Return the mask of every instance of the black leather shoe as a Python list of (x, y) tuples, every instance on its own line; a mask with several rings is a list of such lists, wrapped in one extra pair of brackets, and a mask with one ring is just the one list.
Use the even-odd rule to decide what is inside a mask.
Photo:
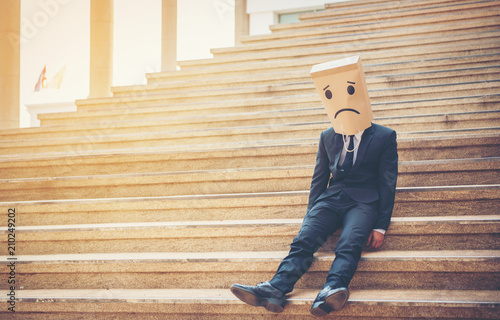
[(285, 295), (278, 289), (274, 287), (268, 282), (263, 282), (255, 286), (248, 286), (237, 284), (233, 284), (230, 290), (237, 298), (246, 303), (253, 306), (262, 306), (267, 310), (272, 312), (277, 313), (283, 312), (286, 299)]
[(343, 308), (347, 301), (349, 296), (349, 290), (344, 287), (338, 288), (334, 288), (327, 286), (319, 293), (314, 302), (311, 308), (310, 312), (314, 315), (318, 317), (322, 317), (327, 315), (332, 311), (337, 311)]

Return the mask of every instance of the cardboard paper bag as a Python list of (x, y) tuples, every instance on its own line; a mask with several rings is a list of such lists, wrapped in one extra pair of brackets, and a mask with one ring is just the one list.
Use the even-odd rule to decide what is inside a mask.
[(353, 135), (371, 126), (371, 122), (373, 118), (367, 87), (362, 67), (360, 56), (355, 56), (312, 66), (310, 73), (314, 84), (328, 115), (334, 129), (338, 133), (348, 135)]

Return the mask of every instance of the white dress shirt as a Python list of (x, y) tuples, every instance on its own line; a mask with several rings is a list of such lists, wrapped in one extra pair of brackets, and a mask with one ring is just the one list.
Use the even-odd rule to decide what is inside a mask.
[[(364, 132), (364, 130), (354, 135), (354, 143), (353, 166), (356, 161), (357, 157), (358, 149), (359, 143), (360, 145), (361, 138)], [(339, 164), (342, 165), (345, 159), (347, 153), (347, 149), (350, 142), (350, 136), (346, 136), (347, 140), (344, 140), (344, 146), (342, 150), (341, 156), (339, 160)]]

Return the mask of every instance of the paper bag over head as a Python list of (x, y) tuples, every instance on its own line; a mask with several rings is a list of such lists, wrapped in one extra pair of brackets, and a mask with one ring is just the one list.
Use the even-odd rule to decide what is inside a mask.
[(314, 65), (310, 72), (314, 84), (336, 133), (349, 135), (353, 135), (371, 126), (371, 122), (373, 118), (367, 87), (362, 67), (360, 56), (355, 56), (320, 64)]

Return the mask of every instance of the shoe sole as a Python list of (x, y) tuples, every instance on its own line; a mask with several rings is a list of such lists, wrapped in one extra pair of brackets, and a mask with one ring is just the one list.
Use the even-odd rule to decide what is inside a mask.
[(316, 307), (311, 308), (310, 313), (317, 317), (323, 317), (329, 314), (333, 309), (329, 307), (326, 303), (321, 303)]
[(267, 310), (274, 313), (281, 313), (284, 309), (279, 305), (273, 303), (265, 299), (262, 299), (247, 291), (243, 289), (235, 287), (231, 287), (231, 291), (237, 298), (246, 303), (252, 306), (263, 307)]
[(331, 307), (334, 311), (338, 311), (342, 309), (345, 305), (349, 297), (349, 291), (345, 290), (342, 290), (331, 295), (326, 298), (325, 303)]
[(347, 301), (349, 296), (349, 292), (345, 290), (342, 290), (331, 295), (327, 297), (323, 303), (319, 303), (316, 307), (311, 308), (310, 312), (315, 316), (319, 317), (323, 317), (327, 315), (332, 311), (338, 311), (342, 309), (345, 305)]

